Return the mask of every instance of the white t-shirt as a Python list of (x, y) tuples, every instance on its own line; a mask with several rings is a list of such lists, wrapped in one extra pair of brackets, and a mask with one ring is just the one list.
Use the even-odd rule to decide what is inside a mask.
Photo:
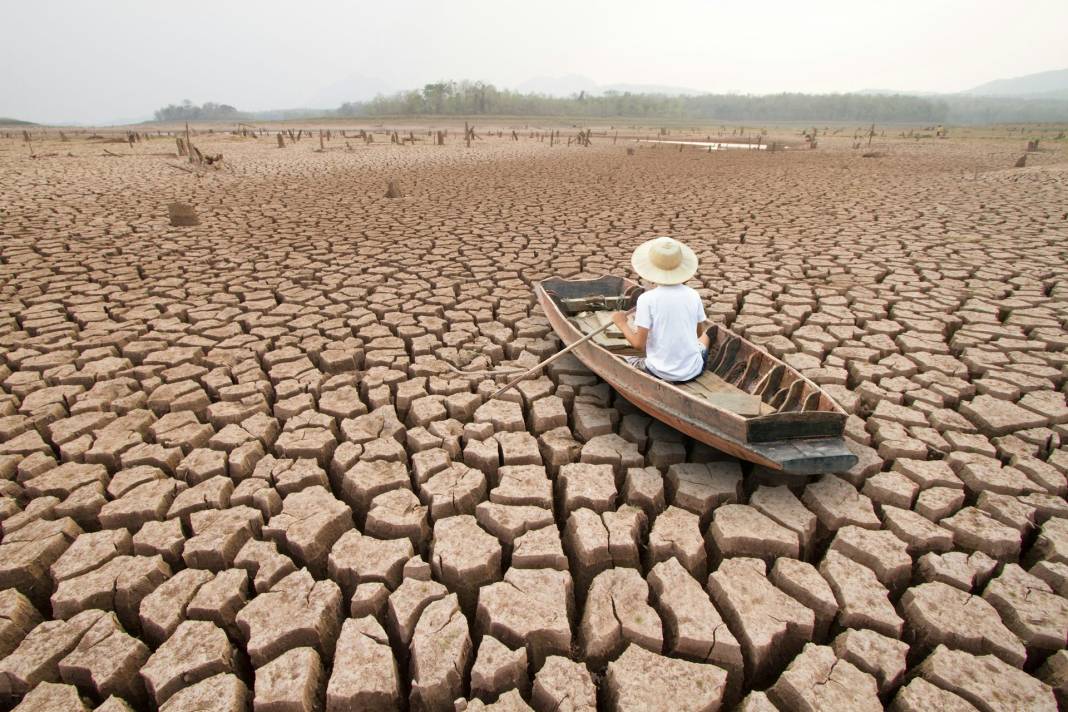
[(649, 329), (646, 348), (645, 364), (648, 370), (662, 379), (670, 381), (685, 381), (696, 377), (704, 368), (701, 345), (697, 339), (696, 325), (707, 318), (698, 292), (684, 285), (657, 286), (638, 297), (634, 324)]

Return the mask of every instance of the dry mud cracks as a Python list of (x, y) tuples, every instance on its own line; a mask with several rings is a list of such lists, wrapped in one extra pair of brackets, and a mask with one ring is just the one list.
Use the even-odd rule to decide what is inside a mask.
[[(351, 150), (202, 134), (199, 145), (226, 154), (231, 170), (198, 176), (168, 167), (157, 139), (110, 157), (83, 140), (31, 161), (11, 139), (0, 143), (0, 705), (27, 710), (523, 710), (930, 710), (1053, 710), (1068, 690), (1068, 462), (1066, 389), (1068, 335), (1068, 174), (1063, 151), (1035, 156), (1027, 170), (1002, 170), (1016, 155), (1005, 141), (890, 142), (882, 159), (863, 159), (828, 137), (814, 153), (715, 153), (602, 145), (584, 148), (488, 138), (472, 147), (360, 145)], [(528, 366), (559, 347), (530, 294), (535, 278), (626, 271), (634, 245), (661, 232), (684, 238), (702, 258), (697, 286), (712, 316), (782, 357), (827, 388), (851, 414), (847, 434), (860, 462), (850, 471), (787, 483), (690, 441), (638, 412), (574, 360), (562, 360), (500, 401), (487, 401), (493, 382), (456, 376), (445, 363), (472, 369)], [(176, 200), (196, 205), (200, 226), (171, 228), (165, 206)], [(381, 198), (391, 178), (404, 185), (405, 199)]]

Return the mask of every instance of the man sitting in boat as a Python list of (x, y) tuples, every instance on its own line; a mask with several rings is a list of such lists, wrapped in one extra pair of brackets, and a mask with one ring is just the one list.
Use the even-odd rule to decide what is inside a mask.
[(658, 237), (639, 245), (632, 255), (632, 266), (639, 276), (656, 286), (638, 297), (633, 329), (629, 324), (627, 312), (613, 312), (612, 319), (632, 347), (645, 353), (644, 357), (627, 357), (628, 363), (660, 379), (671, 382), (686, 382), (698, 377), (704, 370), (709, 348), (709, 338), (704, 332), (706, 317), (701, 299), (697, 292), (683, 284), (695, 274), (698, 264), (697, 256), (689, 247), (671, 237)]

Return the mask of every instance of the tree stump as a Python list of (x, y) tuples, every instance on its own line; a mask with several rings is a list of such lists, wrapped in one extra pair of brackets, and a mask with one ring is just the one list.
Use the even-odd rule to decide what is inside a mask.
[(391, 179), (388, 183), (387, 191), (385, 197), (390, 199), (403, 198), (404, 195), (397, 182)]
[(1024, 154), (1016, 161), (1015, 166), (1017, 168), (1022, 168), (1026, 166), (1027, 154)]
[(285, 141), (282, 133), (281, 132), (277, 134), (277, 140), (278, 148), (284, 148), (285, 146)]
[(183, 203), (173, 203), (168, 205), (168, 211), (171, 226), (195, 226), (201, 224), (193, 206)]

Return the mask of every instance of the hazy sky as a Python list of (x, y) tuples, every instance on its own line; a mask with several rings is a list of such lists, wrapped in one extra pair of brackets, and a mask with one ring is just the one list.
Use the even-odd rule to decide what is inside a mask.
[(362, 88), (396, 90), (444, 78), (480, 79), (511, 88), (535, 77), (579, 74), (601, 84), (636, 83), (678, 86), (720, 92), (765, 93), (783, 91), (827, 92), (879, 88), (950, 92), (966, 89), (993, 79), (1068, 67), (1068, 0), (949, 0), (734, 2), (675, 0), (635, 3), (624, 0), (450, 1), (367, 2), (188, 0), (178, 3), (155, 0), (29, 0), (0, 7), (0, 115), (42, 122), (99, 122), (145, 118), (162, 105), (186, 99), (228, 103), (247, 110), (303, 106)]

